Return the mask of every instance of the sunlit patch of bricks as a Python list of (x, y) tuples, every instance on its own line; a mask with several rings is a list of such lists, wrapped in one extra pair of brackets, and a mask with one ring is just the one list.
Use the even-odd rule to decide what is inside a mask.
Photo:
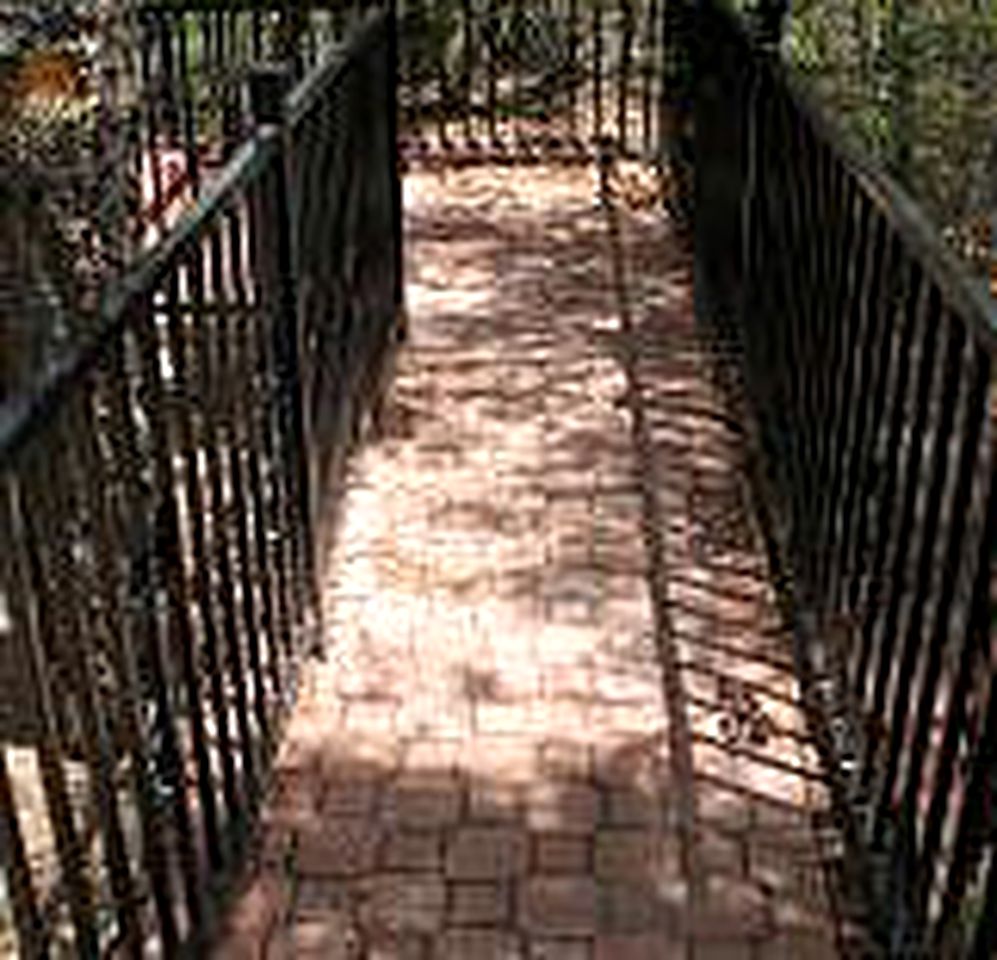
[[(406, 181), (410, 339), (402, 356), (383, 438), (365, 448), (352, 467), (343, 526), (327, 570), (324, 660), (309, 665), (300, 701), (288, 725), (254, 859), (226, 920), (215, 956), (443, 960), (648, 960), (667, 957), (818, 957), (835, 955), (834, 932), (809, 819), (826, 805), (798, 711), (786, 645), (734, 481), (738, 452), (717, 414), (692, 328), (688, 266), (659, 220), (636, 212), (625, 218), (642, 357), (637, 374), (651, 429), (651, 450), (634, 449), (607, 239), (592, 172), (577, 168), (502, 169), (412, 174)], [(688, 698), (694, 783), (675, 783), (655, 631), (663, 614), (651, 605), (636, 470), (650, 463), (666, 520), (664, 560), (672, 578), (669, 617)], [(698, 898), (691, 900), (676, 829), (677, 791), (696, 791)]]

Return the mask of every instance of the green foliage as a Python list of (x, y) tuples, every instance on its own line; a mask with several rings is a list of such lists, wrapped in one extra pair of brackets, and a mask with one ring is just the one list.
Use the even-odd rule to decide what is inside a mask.
[(960, 226), (970, 218), (995, 216), (997, 204), (997, 4), (970, 0), (800, 0), (794, 7), (787, 50), (796, 68), (807, 76), (853, 134), (914, 194), (941, 229)]

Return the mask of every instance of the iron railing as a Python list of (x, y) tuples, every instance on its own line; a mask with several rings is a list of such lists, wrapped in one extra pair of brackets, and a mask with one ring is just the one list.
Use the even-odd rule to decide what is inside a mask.
[(392, 18), (372, 14), (345, 48), (319, 63), (287, 97), (273, 96), (275, 71), (261, 72), (254, 81), (259, 127), (165, 240), (105, 296), (103, 328), (0, 424), (0, 866), (23, 955), (172, 955), (204, 945), (229, 879), (244, 859), (281, 723), (294, 696), (297, 666), (317, 625), (316, 544), (336, 493), (325, 480), (330, 460), (342, 465), (399, 305), (400, 217), (393, 134), (394, 50)]
[(753, 42), (720, 2), (683, 3), (684, 47), (693, 67), (686, 105), (694, 120), (696, 292), (698, 318), (722, 355), (741, 398), (758, 456), (757, 486), (776, 571), (795, 631), (799, 671), (849, 849), (856, 899), (873, 944), (891, 956), (991, 956), (997, 907), (994, 800), (997, 705), (992, 639), (997, 565), (997, 335), (992, 304), (900, 190), (853, 147), (772, 53)]
[(102, 4), (102, 15), (88, 15), (79, 3), (46, 18), (39, 2), (38, 21), (46, 25), (21, 37), (21, 57), (0, 70), (0, 173), (3, 243), (0, 247), (0, 402), (25, 389), (80, 338), (100, 325), (100, 293), (158, 242), (195, 203), (254, 127), (246, 84), (257, 62), (287, 60), (299, 80), (329, 44), (340, 40), (369, 4), (323, 0), (292, 4), (282, 0), (124, 0), (119, 4)]
[(246, 79), (256, 63), (278, 61), (288, 63), (296, 80), (302, 79), (329, 43), (341, 41), (358, 17), (374, 4), (317, 0), (291, 4), (283, 0), (149, 0), (137, 6), (134, 29), (138, 37), (137, 68), (129, 114), (122, 118), (129, 124), (128, 141), (148, 148), (152, 158), (168, 150), (174, 169), (168, 170), (164, 162), (148, 172), (154, 197), (139, 228), (158, 221), (172, 196), (187, 188), (195, 197), (205, 176), (224, 163), (252, 127), (253, 119), (246, 95)]
[(412, 156), (445, 154), (454, 159), (520, 160), (542, 156), (590, 159), (607, 140), (624, 156), (657, 157), (665, 102), (661, 63), (665, 24), (666, 0), (398, 0), (401, 121), (405, 135), (402, 149)]

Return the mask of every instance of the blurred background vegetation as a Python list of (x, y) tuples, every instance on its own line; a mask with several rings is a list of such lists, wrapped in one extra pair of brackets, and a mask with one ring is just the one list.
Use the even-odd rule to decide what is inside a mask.
[[(935, 225), (977, 271), (993, 272), (997, 221), (997, 2), (993, 0), (794, 0), (785, 40), (785, 52), (849, 132), (914, 196)], [(989, 278), (997, 288), (997, 274)]]

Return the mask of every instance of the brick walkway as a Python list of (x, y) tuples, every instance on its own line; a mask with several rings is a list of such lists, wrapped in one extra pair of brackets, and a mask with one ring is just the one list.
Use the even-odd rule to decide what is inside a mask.
[[(835, 955), (808, 812), (822, 806), (795, 706), (787, 640), (780, 633), (738, 487), (737, 440), (707, 386), (692, 337), (688, 266), (656, 217), (629, 210), (622, 218), (630, 294), (622, 309), (593, 172), (492, 169), (407, 178), (411, 340), (402, 358), (385, 440), (366, 449), (354, 466), (327, 592), (327, 659), (309, 668), (281, 755), (274, 795), (266, 810), (263, 856), (228, 919), (217, 956), (441, 960), (633, 960), (670, 957), (815, 957)], [(666, 661), (673, 665), (685, 701), (665, 700)]]

